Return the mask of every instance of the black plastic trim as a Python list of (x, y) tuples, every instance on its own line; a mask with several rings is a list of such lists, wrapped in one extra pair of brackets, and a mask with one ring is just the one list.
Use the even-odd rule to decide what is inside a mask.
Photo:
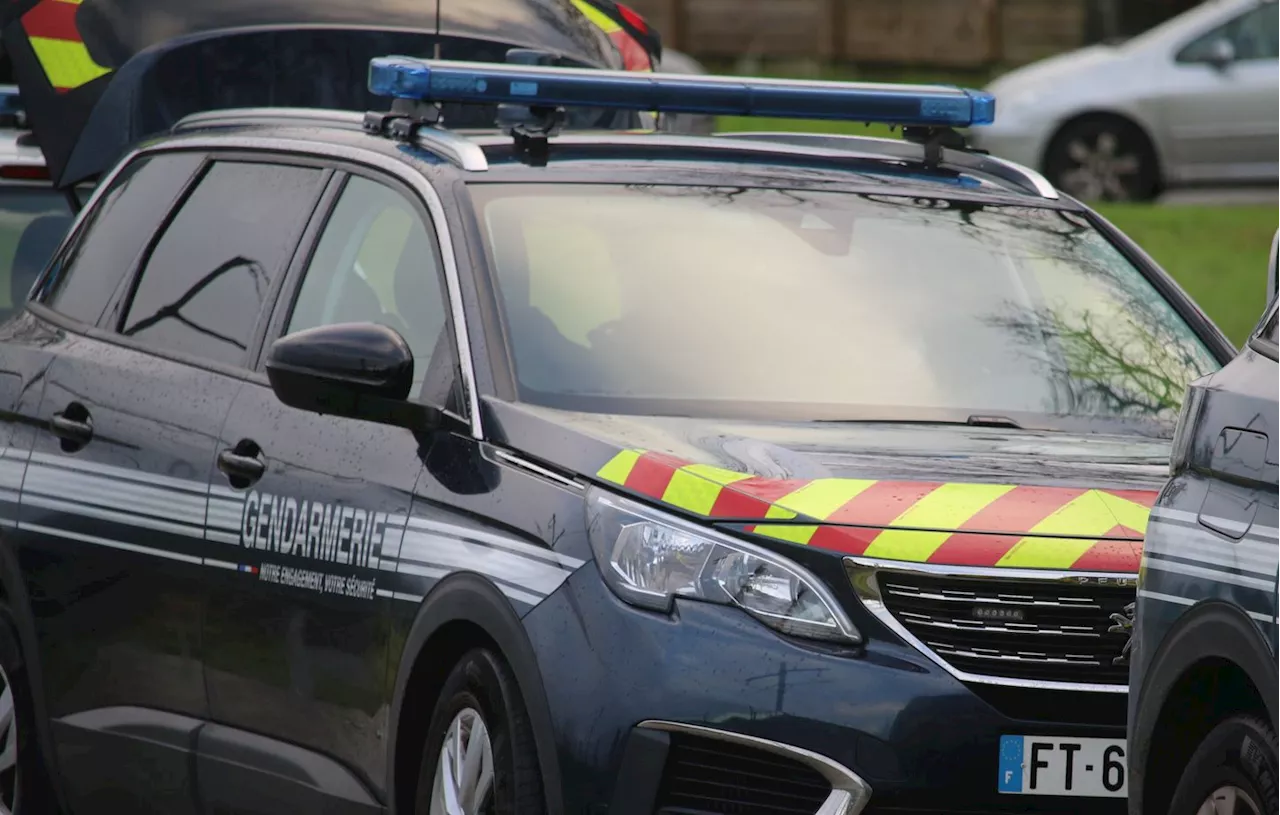
[(260, 813), (266, 815), (278, 814), (280, 802), (289, 801), (291, 810), (299, 812), (321, 812), (333, 815), (381, 815), (383, 808), (359, 780), (339, 763), (318, 753), (276, 740), (217, 724), (205, 724), (198, 732), (195, 774), (205, 812)]
[(630, 733), (624, 748), (619, 769), (614, 786), (614, 796), (608, 810), (609, 815), (650, 815), (654, 812), (670, 747), (671, 736), (668, 732), (642, 728), (633, 728)]
[[(547, 815), (565, 815), (561, 789), (561, 775), (547, 697), (536, 655), (521, 621), (504, 595), (490, 582), (473, 574), (457, 573), (446, 578), (436, 585), (420, 607), (405, 643), (399, 664), (392, 701), (388, 742), (389, 749), (393, 750), (398, 741), (398, 734), (408, 683), (414, 663), (434, 634), (448, 623), (462, 621), (478, 626), (492, 639), (515, 674), (532, 729), (547, 801)], [(396, 762), (393, 754), (388, 762), (388, 814), (396, 814)]]
[(1217, 600), (1200, 603), (1184, 614), (1167, 632), (1146, 668), (1142, 686), (1132, 700), (1128, 738), (1131, 812), (1142, 812), (1142, 783), (1145, 779), (1152, 734), (1164, 713), (1170, 691), (1191, 667), (1209, 658), (1225, 659), (1244, 671), (1265, 702), (1270, 722), (1276, 723), (1280, 693), (1280, 666), (1254, 622), (1237, 606)]

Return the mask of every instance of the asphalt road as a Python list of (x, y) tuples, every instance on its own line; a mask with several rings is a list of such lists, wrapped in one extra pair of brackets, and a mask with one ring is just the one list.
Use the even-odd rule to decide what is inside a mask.
[(1167, 193), (1158, 200), (1160, 204), (1171, 206), (1183, 205), (1216, 206), (1224, 206), (1248, 204), (1277, 204), (1280, 200), (1277, 189), (1266, 187), (1249, 187), (1247, 188), (1211, 188), (1178, 190)]

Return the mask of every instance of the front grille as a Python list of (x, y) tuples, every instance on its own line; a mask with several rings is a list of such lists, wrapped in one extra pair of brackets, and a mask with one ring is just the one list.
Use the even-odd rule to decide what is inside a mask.
[(998, 576), (974, 578), (882, 571), (877, 575), (881, 598), (895, 619), (943, 660), (964, 672), (1015, 679), (1125, 685), (1128, 677), (1128, 664), (1120, 658), (1129, 636), (1127, 631), (1111, 632), (1113, 614), (1125, 615), (1125, 607), (1135, 601), (1135, 589), (1131, 586), (1083, 585), (1054, 580), (1006, 579)]
[(823, 776), (814, 769), (791, 759), (753, 748), (682, 734), (672, 734), (656, 810), (662, 815), (812, 815), (821, 808), (832, 788)]

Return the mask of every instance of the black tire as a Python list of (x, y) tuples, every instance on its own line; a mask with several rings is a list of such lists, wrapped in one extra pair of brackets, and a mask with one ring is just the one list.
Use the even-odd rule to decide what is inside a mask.
[(478, 711), (489, 733), (493, 758), (493, 790), (488, 805), (477, 810), (485, 815), (542, 815), (546, 810), (537, 755), (530, 723), (514, 676), (504, 660), (488, 649), (476, 648), (463, 655), (444, 682), (431, 717), (420, 767), (415, 802), (415, 815), (429, 815), (434, 781), (444, 740), (456, 716), (468, 709)]
[[(55, 801), (44, 764), (44, 758), (37, 740), (34, 708), (26, 665), (9, 609), (0, 605), (0, 667), (3, 671), (0, 681), (0, 695), (6, 681), (13, 700), (14, 720), (17, 726), (17, 765), (14, 771), (0, 776), (0, 790), (6, 804), (13, 800), (9, 797), (17, 790), (17, 798), (12, 808), (15, 815), (49, 815), (57, 811)], [(4, 745), (8, 728), (0, 728), (0, 745)]]
[[(1201, 807), (1216, 791), (1230, 787), (1240, 790), (1252, 804), (1252, 808), (1239, 808), (1234, 812), (1270, 815), (1280, 808), (1277, 796), (1277, 743), (1274, 728), (1256, 716), (1237, 715), (1225, 720), (1212, 729), (1194, 752), (1174, 792), (1170, 815), (1197, 815)], [(1226, 815), (1235, 815), (1228, 810)]]
[[(1147, 201), (1156, 197), (1160, 190), (1160, 173), (1156, 154), (1150, 140), (1140, 127), (1122, 118), (1110, 116), (1092, 116), (1069, 122), (1055, 135), (1046, 151), (1044, 163), (1044, 174), (1054, 186), (1082, 200), (1118, 200)], [(1107, 153), (1117, 160), (1106, 161)]]

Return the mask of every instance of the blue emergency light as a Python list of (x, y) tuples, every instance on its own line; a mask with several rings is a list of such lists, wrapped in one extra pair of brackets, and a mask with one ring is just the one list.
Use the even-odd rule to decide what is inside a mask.
[(401, 56), (386, 56), (371, 60), (367, 87), (374, 95), (434, 103), (513, 104), (534, 107), (584, 107), (681, 113), (874, 122), (905, 126), (960, 127), (992, 124), (995, 116), (995, 97), (989, 93), (955, 87), (703, 76), (421, 59)]

